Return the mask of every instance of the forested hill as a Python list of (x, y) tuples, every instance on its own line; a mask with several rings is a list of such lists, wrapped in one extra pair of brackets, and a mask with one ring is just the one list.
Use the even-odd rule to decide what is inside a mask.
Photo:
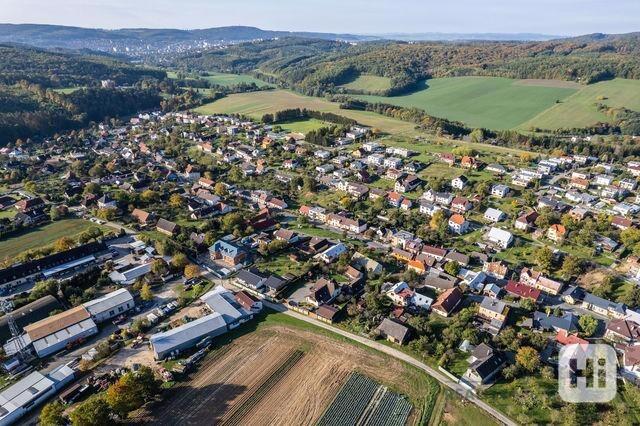
[(374, 42), (355, 45), (337, 42), (323, 42), (293, 38), (247, 43), (183, 57), (175, 61), (175, 65), (197, 70), (211, 70), (259, 73), (261, 77), (296, 89), (304, 93), (317, 95), (336, 90), (337, 86), (363, 73), (392, 78), (392, 85), (387, 94), (398, 94), (409, 90), (421, 79), (432, 77), (463, 76), (472, 75), (571, 80), (583, 83), (591, 83), (616, 77), (640, 79), (640, 32), (621, 35), (607, 35), (595, 34), (575, 38), (538, 42), (468, 42), (464, 43), (434, 42), (407, 43), (401, 42)]
[[(20, 138), (31, 138), (37, 135), (47, 135), (57, 131), (84, 126), (90, 122), (136, 113), (140, 110), (161, 107), (160, 87), (167, 85), (165, 72), (141, 67), (107, 58), (65, 53), (56, 53), (30, 47), (11, 45), (0, 45), (0, 130), (0, 146)], [(101, 80), (114, 80), (119, 88), (101, 88)]]
[(87, 86), (99, 84), (101, 80), (110, 79), (121, 85), (130, 85), (146, 77), (161, 79), (166, 77), (166, 72), (138, 67), (127, 63), (103, 57), (81, 55), (69, 53), (58, 53), (30, 47), (5, 44), (0, 46), (0, 84), (13, 85), (20, 81), (39, 84), (45, 87), (56, 87)]

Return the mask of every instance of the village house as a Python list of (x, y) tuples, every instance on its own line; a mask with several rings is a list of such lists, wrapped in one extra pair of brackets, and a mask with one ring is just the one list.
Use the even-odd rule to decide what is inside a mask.
[(463, 214), (472, 209), (473, 205), (467, 198), (463, 197), (455, 197), (451, 203), (451, 210), (457, 213)]
[(385, 318), (382, 322), (376, 329), (377, 333), (383, 338), (393, 343), (402, 345), (407, 342), (410, 336), (410, 330), (405, 326), (389, 318)]
[(463, 294), (461, 290), (457, 287), (453, 287), (440, 295), (432, 306), (432, 311), (444, 317), (449, 317), (455, 310), (461, 302), (463, 298)]
[(174, 236), (180, 232), (180, 226), (175, 223), (162, 218), (160, 218), (156, 224), (156, 230), (161, 233), (170, 236)]
[(155, 215), (152, 213), (147, 212), (143, 210), (135, 208), (131, 213), (132, 217), (136, 219), (141, 225), (145, 225), (153, 223), (155, 220)]
[(222, 240), (217, 240), (209, 249), (210, 256), (212, 260), (220, 260), (227, 265), (232, 266), (236, 266), (244, 262), (247, 257), (246, 251), (242, 248), (234, 243)]
[(522, 283), (552, 295), (559, 295), (564, 285), (563, 283), (553, 280), (543, 276), (542, 273), (526, 267), (522, 269), (519, 279)]
[(605, 333), (604, 338), (613, 342), (624, 343), (629, 344), (640, 340), (640, 324), (628, 319), (615, 319), (608, 322)]
[(497, 334), (502, 328), (507, 319), (509, 308), (505, 303), (499, 300), (487, 297), (483, 297), (478, 309), (478, 316), (487, 321), (485, 324), (485, 328), (492, 334)]
[(502, 249), (506, 249), (512, 244), (514, 240), (514, 236), (508, 231), (493, 227), (492, 227), (486, 235), (485, 238), (486, 241)]
[(563, 225), (559, 224), (552, 224), (548, 229), (546, 234), (548, 238), (558, 244), (561, 244), (565, 238), (567, 233), (566, 229)]
[(500, 184), (496, 184), (498, 185), (493, 185), (491, 188), (491, 195), (499, 198), (503, 198), (507, 196), (509, 194), (510, 190), (508, 186)]
[(455, 178), (451, 180), (451, 186), (455, 189), (462, 190), (468, 183), (468, 178), (465, 177), (467, 176), (462, 175)]
[(469, 228), (470, 224), (461, 214), (455, 214), (450, 217), (448, 222), (448, 226), (451, 232), (458, 234), (463, 234), (467, 232)]
[(519, 230), (527, 232), (531, 230), (535, 226), (535, 222), (539, 215), (536, 211), (533, 211), (523, 214), (516, 219), (515, 224), (515, 228)]
[(489, 208), (485, 211), (484, 216), (484, 220), (489, 221), (487, 222), (497, 223), (505, 219), (506, 218), (506, 214), (500, 210), (492, 208)]

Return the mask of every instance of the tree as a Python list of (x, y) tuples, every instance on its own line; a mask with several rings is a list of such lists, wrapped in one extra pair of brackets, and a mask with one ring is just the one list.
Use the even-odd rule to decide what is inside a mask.
[(157, 192), (150, 189), (147, 189), (140, 194), (140, 198), (143, 202), (147, 203), (151, 203), (156, 202), (159, 200), (159, 195)]
[(190, 264), (185, 266), (184, 271), (184, 276), (188, 279), (194, 278), (200, 275), (200, 269), (197, 265), (193, 264)]
[(583, 265), (582, 260), (572, 255), (567, 255), (564, 260), (560, 271), (563, 276), (567, 279), (578, 275), (582, 273)]
[(140, 296), (143, 301), (151, 301), (153, 298), (153, 293), (149, 284), (148, 283), (144, 283), (140, 291)]
[(597, 330), (598, 326), (598, 320), (593, 317), (589, 315), (582, 315), (579, 320), (579, 326), (581, 331), (584, 336), (589, 337), (593, 336)]
[(152, 263), (151, 268), (151, 272), (157, 276), (161, 276), (165, 274), (167, 271), (167, 266), (165, 262), (161, 259), (154, 259)]
[(429, 225), (432, 230), (438, 230), (442, 224), (443, 223), (445, 222), (445, 215), (443, 211), (441, 210), (437, 210), (433, 215), (430, 220)]
[(308, 192), (315, 192), (316, 186), (315, 180), (313, 177), (306, 175), (303, 179), (303, 190), (305, 193)]
[(75, 245), (75, 241), (69, 237), (60, 237), (54, 244), (54, 251), (59, 252), (65, 251), (70, 249), (74, 247)]
[(183, 270), (185, 266), (189, 265), (189, 261), (186, 255), (183, 253), (177, 252), (179, 253), (174, 254), (171, 260), (171, 266), (175, 271)]
[(169, 198), (169, 206), (173, 208), (179, 208), (183, 206), (184, 202), (184, 201), (183, 197), (179, 194), (172, 194)]
[(111, 409), (123, 419), (132, 411), (138, 408), (153, 397), (159, 391), (159, 382), (155, 377), (153, 371), (148, 366), (142, 366), (137, 372), (128, 372), (118, 379), (107, 391), (105, 399)]
[(59, 401), (55, 401), (47, 404), (43, 407), (39, 417), (39, 424), (42, 426), (63, 426), (67, 424), (67, 421), (64, 415), (64, 407)]
[(553, 263), (553, 259), (554, 257), (553, 253), (550, 248), (545, 245), (534, 252), (534, 256), (537, 266), (545, 272), (549, 272)]
[(520, 307), (530, 312), (534, 310), (535, 310), (536, 306), (534, 302), (531, 299), (527, 298), (523, 298), (520, 302)]
[(539, 368), (540, 362), (540, 358), (539, 354), (537, 350), (529, 346), (525, 346), (518, 349), (516, 356), (516, 363), (525, 370), (529, 372), (533, 372)]
[(628, 289), (625, 292), (620, 298), (619, 301), (626, 304), (630, 307), (635, 307), (640, 306), (640, 287), (636, 286), (633, 286)]
[(214, 193), (219, 196), (222, 197), (228, 195), (228, 191), (227, 187), (224, 183), (220, 182), (219, 182), (215, 184), (214, 189)]
[(111, 416), (112, 411), (103, 396), (97, 395), (90, 398), (78, 406), (69, 416), (73, 426), (107, 426), (112, 424)]
[(455, 277), (459, 272), (460, 268), (460, 264), (456, 261), (450, 261), (445, 264), (444, 269), (447, 273)]
[(58, 281), (54, 280), (46, 280), (37, 282), (30, 292), (30, 299), (34, 300), (38, 299), (47, 295), (57, 296), (58, 292), (59, 285)]

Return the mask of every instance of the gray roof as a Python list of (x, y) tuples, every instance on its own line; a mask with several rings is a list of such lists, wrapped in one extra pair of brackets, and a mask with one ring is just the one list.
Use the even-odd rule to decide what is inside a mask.
[(575, 315), (569, 312), (560, 317), (553, 315), (547, 315), (546, 313), (538, 311), (534, 313), (533, 319), (535, 327), (547, 330), (553, 329), (557, 331), (558, 330), (573, 331), (578, 329), (578, 317)]
[(214, 332), (219, 331), (226, 330), (227, 326), (223, 316), (219, 313), (213, 313), (188, 323), (165, 332), (155, 334), (150, 337), (149, 341), (153, 345), (155, 352), (159, 354), (169, 352), (189, 342), (203, 338)]
[(505, 310), (506, 304), (500, 300), (488, 297), (484, 297), (480, 305), (483, 308), (497, 313), (501, 313)]
[(133, 302), (133, 297), (127, 289), (122, 288), (109, 293), (101, 297), (85, 303), (83, 305), (93, 317), (101, 313), (128, 302)]
[(378, 327), (378, 330), (389, 336), (393, 337), (398, 340), (402, 342), (407, 338), (409, 333), (409, 329), (403, 325), (396, 322), (386, 317)]
[(233, 293), (220, 286), (200, 297), (212, 311), (221, 314), (227, 324), (231, 324), (243, 318), (251, 315), (251, 313), (244, 309), (240, 304), (236, 302)]

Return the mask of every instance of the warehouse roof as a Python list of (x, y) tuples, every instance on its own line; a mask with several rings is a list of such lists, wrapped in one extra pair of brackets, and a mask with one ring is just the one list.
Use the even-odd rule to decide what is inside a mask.
[(85, 303), (83, 305), (92, 316), (94, 316), (111, 309), (122, 304), (133, 301), (133, 297), (127, 289), (123, 288), (104, 295), (101, 297)]
[(39, 321), (25, 327), (24, 329), (29, 335), (32, 341), (34, 341), (47, 336), (88, 319), (90, 319), (90, 314), (83, 306), (79, 306), (48, 318)]
[[(20, 329), (32, 323), (48, 317), (50, 312), (63, 307), (56, 298), (50, 295), (48, 295), (28, 304), (12, 311), (12, 315), (16, 323)], [(0, 342), (3, 342), (12, 337), (12, 335), (8, 325), (8, 316), (6, 315), (0, 318)]]
[(221, 329), (226, 329), (226, 323), (223, 317), (220, 313), (213, 313), (188, 323), (165, 332), (155, 334), (150, 337), (149, 341), (153, 346), (156, 353), (161, 353), (170, 351), (186, 343), (208, 335), (208, 334)]
[(24, 378), (0, 393), (0, 420), (13, 412), (35, 400), (48, 391), (54, 385), (53, 381), (39, 372), (33, 372)]

